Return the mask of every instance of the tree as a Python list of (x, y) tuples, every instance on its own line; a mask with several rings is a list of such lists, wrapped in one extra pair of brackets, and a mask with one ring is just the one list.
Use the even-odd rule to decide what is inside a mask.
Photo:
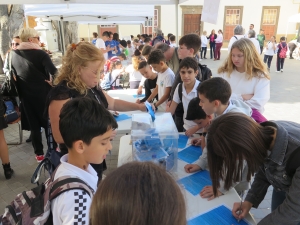
[(5, 56), (10, 47), (10, 44), (13, 37), (17, 35), (20, 29), (23, 25), (24, 19), (24, 10), (23, 5), (0, 5), (0, 74), (4, 73), (3, 72), (2, 67), (3, 69), (3, 61), (5, 60)]

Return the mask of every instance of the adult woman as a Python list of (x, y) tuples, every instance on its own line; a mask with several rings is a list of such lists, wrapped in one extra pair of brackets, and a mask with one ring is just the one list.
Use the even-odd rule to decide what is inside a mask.
[(257, 39), (256, 38), (256, 34), (254, 30), (249, 30), (248, 34), (248, 38), (251, 40), (255, 47), (259, 55), (260, 54), (261, 54), (260, 44), (259, 43)]
[[(135, 103), (131, 103), (112, 98), (100, 89), (97, 87), (100, 79), (100, 72), (103, 68), (105, 61), (102, 52), (89, 42), (81, 42), (78, 44), (73, 44), (68, 47), (66, 54), (63, 58), (62, 66), (57, 77), (54, 81), (55, 86), (48, 95), (47, 105), (53, 136), (56, 142), (60, 144), (60, 149), (63, 154), (67, 153), (67, 150), (63, 143), (64, 142), (59, 131), (59, 117), (60, 111), (63, 105), (72, 98), (82, 97), (86, 97), (94, 99), (105, 106), (107, 109), (117, 111), (128, 111), (139, 110), (146, 111), (145, 105), (140, 105)], [(105, 162), (99, 165), (92, 165), (97, 172), (100, 179), (101, 180), (103, 169), (106, 168)]]
[(215, 55), (215, 40), (217, 37), (216, 33), (215, 35), (215, 31), (214, 28), (211, 32), (211, 33), (207, 39), (209, 39), (210, 49), (210, 58), (212, 59)]
[(6, 75), (10, 75), (8, 74), (9, 72), (9, 55), (11, 54), (9, 54), (11, 50), (16, 50), (19, 45), (20, 45), (21, 41), (19, 36), (15, 36), (14, 38), (13, 36), (13, 39), (11, 43), (11, 48), (7, 53), (5, 60), (4, 67), (3, 66), (3, 71)]
[(271, 61), (272, 63), (273, 55), (275, 54), (276, 50), (276, 43), (275, 36), (271, 36), (270, 40), (266, 45), (266, 51), (264, 57), (264, 63), (266, 63), (269, 71), (270, 71)]
[(300, 130), (300, 125), (293, 122), (285, 121), (279, 121), (265, 122), (260, 125), (244, 114), (236, 113), (227, 113), (214, 120), (208, 130), (207, 141), (207, 152), (208, 164), (213, 185), (213, 190), (215, 197), (222, 178), (225, 183), (226, 190), (241, 177), (243, 161), (247, 161), (248, 169), (247, 180), (250, 181), (252, 175), (256, 174), (250, 189), (243, 203), (234, 203), (232, 211), (233, 215), (238, 219), (244, 218), (252, 207), (257, 208), (264, 198), (269, 186), (273, 186), (273, 191), (271, 207), (272, 212), (267, 216), (261, 220), (258, 224), (283, 224), (287, 225), (295, 224), (299, 224), (300, 220), (300, 169), (299, 164), (300, 142), (299, 134)]
[(185, 202), (183, 196), (179, 187), (171, 176), (164, 170), (151, 162), (131, 162), (120, 167), (111, 173), (101, 182), (93, 199), (90, 211), (91, 225), (99, 224), (114, 225), (126, 224), (135, 225), (155, 225), (159, 224), (168, 225), (186, 225), (186, 215)]
[(139, 61), (140, 63), (139, 57), (135, 56), (133, 57), (132, 58), (132, 64), (128, 65), (126, 69), (125, 68), (125, 72), (129, 73), (129, 77), (130, 89), (136, 89), (138, 88), (140, 83), (142, 79), (142, 75), (139, 71), (138, 69)]
[(265, 65), (262, 61), (260, 57), (251, 40), (245, 38), (241, 38), (241, 39), (234, 42), (232, 46), (231, 51), (224, 63), (218, 70), (218, 75), (226, 80), (231, 84), (232, 94), (231, 98), (243, 101), (247, 104), (252, 108), (252, 117), (258, 122), (263, 122), (267, 119), (262, 116), (262, 114), (264, 111), (264, 106), (268, 101), (270, 97), (270, 79)]
[(51, 82), (52, 78), (51, 76), (55, 74), (57, 70), (53, 64), (48, 54), (39, 47), (39, 35), (37, 31), (31, 28), (23, 28), (20, 32), (21, 43), (13, 53), (12, 58), (12, 69), (14, 70), (17, 80), (17, 86), (20, 99), (22, 106), (21, 110), (27, 118), (31, 132), (32, 143), (36, 157), (37, 162), (43, 161), (44, 157), (42, 139), (40, 130), (42, 126), (45, 130), (46, 138), (47, 136), (47, 121), (43, 116), (44, 108), (47, 96), (51, 88)]
[(220, 54), (221, 56), (220, 52), (223, 42), (223, 33), (221, 29), (219, 31), (218, 29), (218, 34), (216, 40), (215, 38), (216, 47), (215, 52), (214, 61), (216, 60), (220, 60)]

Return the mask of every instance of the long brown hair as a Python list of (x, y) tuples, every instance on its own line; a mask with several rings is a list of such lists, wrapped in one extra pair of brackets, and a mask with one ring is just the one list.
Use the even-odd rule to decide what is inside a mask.
[(175, 181), (165, 170), (150, 162), (131, 162), (120, 167), (111, 173), (101, 182), (93, 199), (90, 210), (90, 220), (92, 225), (104, 224), (107, 225), (142, 225), (155, 225), (159, 224), (168, 225), (186, 225), (186, 211), (184, 198), (178, 185)]
[(235, 68), (235, 66), (232, 61), (232, 50), (235, 48), (242, 52), (244, 56), (244, 59), (245, 71), (248, 77), (246, 77), (250, 80), (254, 77), (263, 77), (269, 79), (270, 79), (269, 75), (268, 74), (266, 66), (263, 62), (254, 45), (250, 39), (244, 38), (242, 38), (233, 43), (231, 50), (223, 64), (218, 70), (218, 73), (227, 73), (228, 77), (230, 77), (230, 75), (233, 71)]
[(99, 49), (92, 44), (88, 42), (79, 42), (81, 43), (69, 45), (65, 55), (62, 60), (62, 66), (59, 71), (58, 75), (54, 81), (54, 84), (58, 84), (62, 81), (66, 81), (67, 85), (69, 88), (77, 90), (79, 93), (84, 94), (87, 92), (87, 86), (82, 80), (79, 74), (79, 68), (87, 66), (87, 63), (90, 62), (100, 61), (101, 64), (98, 70), (99, 74), (99, 81), (100, 79), (100, 72), (103, 68), (105, 60), (103, 54), (100, 49)]
[(227, 190), (231, 187), (233, 183), (241, 181), (243, 166), (243, 160), (247, 161), (248, 168), (247, 181), (249, 181), (254, 174), (263, 163), (267, 155), (267, 151), (269, 148), (273, 139), (274, 132), (275, 132), (273, 128), (268, 126), (264, 127), (257, 123), (249, 117), (241, 113), (227, 113), (215, 119), (208, 130), (207, 141), (207, 152), (208, 164), (212, 181), (214, 194), (216, 197), (217, 190), (220, 186), (220, 178), (225, 182), (224, 188)]

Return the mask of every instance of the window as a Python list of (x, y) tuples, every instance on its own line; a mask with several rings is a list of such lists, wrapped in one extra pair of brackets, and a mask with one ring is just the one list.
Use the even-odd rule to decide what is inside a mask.
[(263, 18), (262, 25), (276, 25), (277, 11), (277, 9), (264, 9), (263, 12)]
[(225, 25), (238, 25), (240, 21), (240, 9), (227, 9), (226, 12)]
[(149, 19), (148, 21), (148, 25), (146, 20), (145, 23), (145, 27), (152, 27), (153, 19), (154, 21), (154, 28), (157, 27), (158, 27), (158, 9), (154, 9), (154, 17)]
[(110, 25), (100, 25), (101, 27), (112, 28), (113, 28), (117, 26), (114, 24)]

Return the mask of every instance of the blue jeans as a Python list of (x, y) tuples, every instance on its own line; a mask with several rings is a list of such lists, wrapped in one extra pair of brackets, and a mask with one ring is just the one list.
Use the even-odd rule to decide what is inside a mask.
[(279, 54), (277, 54), (277, 60), (276, 64), (277, 68), (277, 71), (279, 71), (283, 69), (283, 65), (284, 65), (285, 58), (281, 58), (280, 59)]
[(264, 55), (264, 63), (266, 63), (268, 67), (269, 70), (270, 68), (273, 56), (269, 55)]
[(211, 59), (214, 58), (215, 54), (215, 42), (210, 42), (210, 57)]
[[(207, 47), (202, 47), (201, 50), (201, 59), (204, 57), (205, 59), (206, 57), (206, 55)], [(202, 56), (203, 56), (203, 57), (202, 57)]]

